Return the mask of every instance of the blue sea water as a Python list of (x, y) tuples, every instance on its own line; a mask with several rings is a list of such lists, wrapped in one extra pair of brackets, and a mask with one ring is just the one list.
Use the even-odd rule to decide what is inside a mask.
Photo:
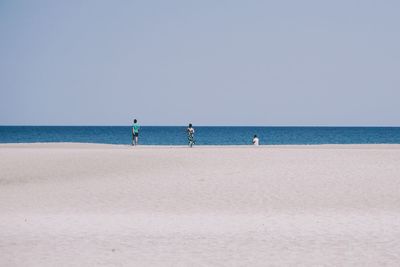
[[(195, 127), (196, 132), (195, 137), (197, 145), (246, 145), (250, 144), (254, 134), (258, 135), (260, 139), (260, 144), (270, 145), (285, 144), (376, 144), (380, 143), (391, 144), (400, 144), (400, 127), (215, 127), (203, 126), (201, 127)], [(46, 142), (70, 142), (93, 143), (116, 144), (131, 144), (131, 127), (127, 126), (0, 126), (0, 143), (23, 143)], [(139, 143), (143, 145), (187, 145), (186, 127), (182, 126), (145, 126), (141, 128)]]

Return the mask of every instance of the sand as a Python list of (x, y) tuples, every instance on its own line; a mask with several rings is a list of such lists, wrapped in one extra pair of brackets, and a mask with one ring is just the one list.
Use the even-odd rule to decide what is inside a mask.
[(78, 144), (2, 144), (0, 148), (0, 266), (400, 266), (400, 145), (352, 145), (229, 147), (136, 147), (112, 145)]

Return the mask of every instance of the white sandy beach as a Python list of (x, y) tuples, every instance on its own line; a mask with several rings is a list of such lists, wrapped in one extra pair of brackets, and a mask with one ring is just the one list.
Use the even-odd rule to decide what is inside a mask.
[(0, 148), (0, 266), (400, 266), (400, 145), (355, 145), (223, 147), (139, 147), (86, 144), (2, 144)]

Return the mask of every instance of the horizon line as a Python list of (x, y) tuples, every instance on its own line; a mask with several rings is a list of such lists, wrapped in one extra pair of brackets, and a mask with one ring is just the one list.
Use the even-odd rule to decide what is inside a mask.
[[(320, 127), (333, 128), (335, 127), (340, 128), (344, 128), (348, 127), (350, 128), (354, 127), (358, 127), (362, 128), (364, 127), (377, 128), (381, 127), (388, 128), (399, 128), (400, 125), (194, 125), (194, 127), (284, 127), (288, 128), (293, 127), (293, 128), (298, 127)], [(0, 127), (129, 127), (132, 125), (88, 125), (80, 124), (52, 125), (40, 124), (36, 125), (30, 124), (0, 124)], [(185, 127), (188, 125), (140, 125), (143, 127)]]

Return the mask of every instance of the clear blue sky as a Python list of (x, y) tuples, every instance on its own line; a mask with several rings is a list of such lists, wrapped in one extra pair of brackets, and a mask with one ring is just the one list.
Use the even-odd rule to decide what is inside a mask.
[(324, 1), (107, 1), (39, 1), (0, 0), (0, 125), (129, 125), (135, 116), (144, 125), (185, 125), (189, 122), (198, 125), (379, 125), (400, 126), (400, 1), (361, 1), (346, 0)]

